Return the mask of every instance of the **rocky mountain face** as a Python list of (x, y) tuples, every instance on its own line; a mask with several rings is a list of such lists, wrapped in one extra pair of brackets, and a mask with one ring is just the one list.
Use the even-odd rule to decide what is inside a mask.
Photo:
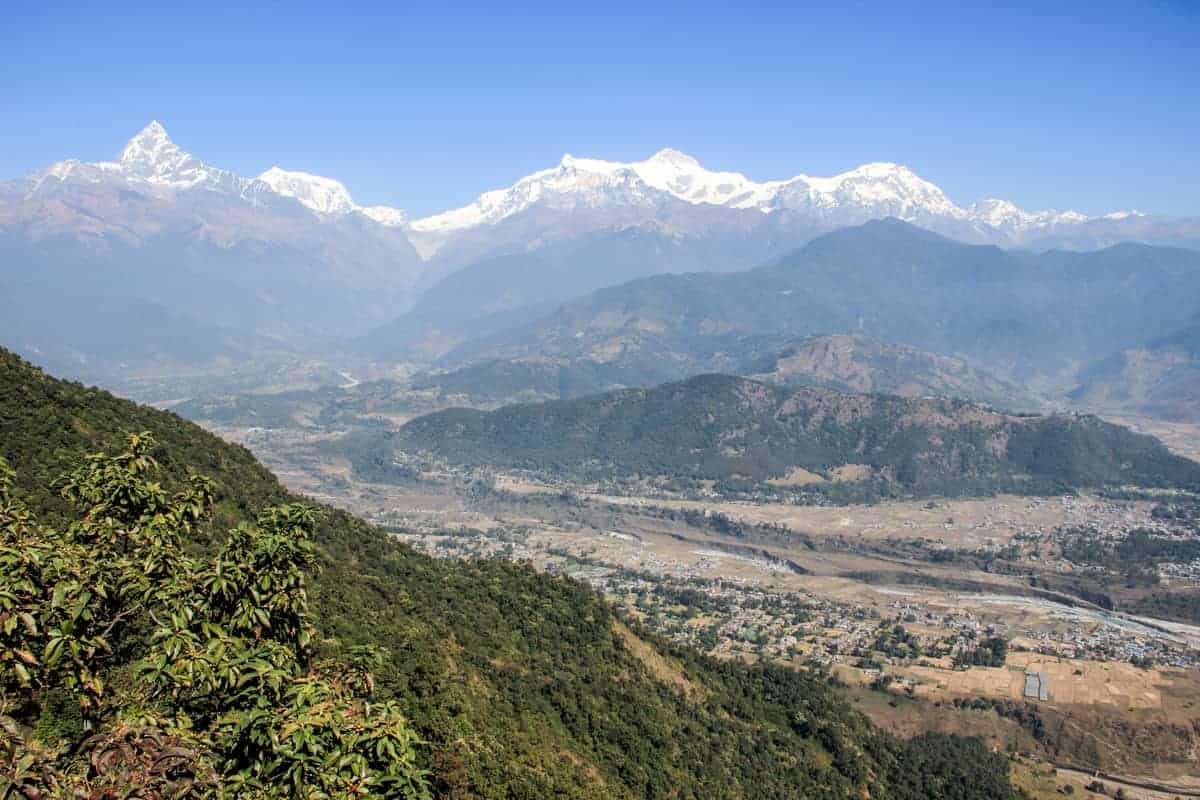
[(754, 379), (784, 386), (815, 386), (856, 393), (886, 394), (912, 398), (939, 397), (963, 399), (1007, 410), (1027, 411), (1039, 408), (1043, 403), (1026, 391), (960, 359), (852, 334), (837, 334), (809, 338), (784, 347), (742, 370)]

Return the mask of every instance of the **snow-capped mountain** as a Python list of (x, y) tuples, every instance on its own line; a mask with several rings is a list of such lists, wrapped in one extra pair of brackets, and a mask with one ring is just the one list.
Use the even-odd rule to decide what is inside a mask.
[(277, 194), (294, 199), (306, 208), (327, 215), (342, 215), (358, 212), (379, 223), (391, 227), (403, 227), (408, 221), (408, 217), (402, 210), (386, 206), (361, 206), (355, 203), (346, 187), (337, 180), (302, 172), (285, 170), (276, 165), (258, 175), (257, 180), (267, 185)]
[(123, 174), (174, 189), (188, 189), (202, 186), (207, 188), (243, 190), (248, 182), (228, 171), (208, 166), (176, 145), (169, 137), (162, 124), (153, 121), (128, 142), (120, 155), (118, 166)]
[(244, 193), (252, 182), (229, 171), (207, 165), (175, 144), (160, 123), (152, 121), (127, 142), (117, 161), (88, 163), (73, 159), (58, 162), (29, 176), (30, 193), (48, 190), (61, 183), (100, 183), (105, 181), (122, 180), (143, 184), (148, 188), (177, 191), (200, 188), (238, 194)]
[(404, 231), (405, 217), (396, 209), (358, 206), (341, 182), (273, 167), (258, 177), (246, 177), (204, 162), (174, 143), (160, 123), (153, 121), (127, 142), (115, 160), (98, 162), (60, 161), (18, 180), (0, 183), (0, 284), (7, 290), (36, 281), (41, 299), (68, 290), (83, 297), (120, 297), (149, 304), (251, 337), (264, 336), (287, 342), (323, 341), (360, 332), (403, 311), (438, 268), (421, 260)]
[(274, 191), (280, 195), (293, 198), (309, 209), (326, 214), (344, 214), (353, 211), (357, 208), (345, 186), (339, 181), (302, 172), (284, 170), (276, 165), (258, 175), (257, 179), (267, 184)]
[[(580, 294), (633, 278), (675, 272), (743, 270), (775, 258), (829, 231), (892, 216), (963, 241), (1039, 248), (1092, 249), (1128, 240), (1200, 247), (1200, 220), (1161, 218), (1125, 211), (1092, 218), (1076, 212), (1029, 212), (996, 198), (960, 206), (935, 185), (898, 163), (870, 163), (830, 177), (804, 175), (758, 183), (739, 172), (710, 170), (690, 156), (670, 148), (629, 163), (565, 155), (557, 164), (482, 195), (463, 207), (415, 220), (391, 206), (364, 206), (336, 179), (273, 165), (253, 178), (207, 163), (175, 143), (159, 122), (152, 122), (130, 139), (111, 162), (61, 161), (0, 185), (0, 284), (8, 291), (36, 281), (40, 299), (70, 290), (87, 302), (117, 295), (246, 335), (302, 345), (354, 336), (413, 310), (422, 323), (405, 334), (428, 352), (443, 350), (474, 330), (475, 320), (517, 319)], [(416, 305), (426, 291), (458, 308), (461, 325), (450, 331), (439, 308)]]
[(703, 167), (694, 157), (666, 148), (641, 162), (623, 163), (565, 155), (557, 167), (539, 171), (518, 181), (510, 188), (487, 192), (469, 206), (413, 221), (412, 228), (425, 232), (458, 230), (498, 222), (537, 204), (568, 204), (574, 207), (597, 207), (616, 202), (651, 207), (669, 197), (694, 205), (711, 205), (734, 209), (753, 209), (766, 213), (784, 209), (826, 215), (840, 208), (849, 213), (900, 217), (945, 216), (962, 221), (971, 218), (969, 211), (959, 208), (935, 185), (920, 178), (904, 166), (888, 163), (871, 163), (829, 178), (801, 175), (785, 180), (757, 183), (738, 172), (713, 172)]
[(29, 194), (48, 191), (64, 183), (98, 184), (107, 181), (125, 181), (147, 191), (176, 192), (199, 189), (233, 195), (252, 202), (260, 201), (269, 194), (294, 200), (309, 210), (332, 217), (359, 213), (385, 226), (400, 227), (407, 223), (407, 216), (402, 210), (384, 206), (361, 206), (354, 202), (348, 190), (341, 182), (334, 179), (273, 166), (254, 178), (241, 177), (232, 172), (206, 164), (177, 145), (158, 121), (152, 121), (126, 143), (117, 161), (88, 163), (72, 159), (58, 162), (29, 176), (27, 180)]
[[(763, 214), (788, 211), (794, 224), (812, 224), (823, 230), (889, 216), (924, 225), (961, 238), (1007, 244), (1024, 243), (1041, 231), (1094, 219), (1075, 211), (1026, 212), (1006, 200), (985, 200), (965, 208), (956, 204), (937, 186), (897, 163), (873, 162), (827, 178), (801, 174), (788, 179), (756, 182), (739, 172), (710, 171), (689, 155), (665, 148), (644, 161), (623, 163), (565, 155), (556, 167), (533, 173), (507, 188), (486, 192), (470, 205), (413, 221), (409, 227), (418, 234), (450, 241), (456, 233), (499, 223), (534, 207), (580, 210), (605, 208), (617, 205), (646, 208), (650, 213), (675, 200), (691, 205), (757, 211)], [(1118, 212), (1107, 219), (1127, 216), (1132, 212)]]
[[(1083, 249), (1129, 238), (1157, 241), (1169, 237), (1173, 225), (1129, 210), (1093, 217), (1074, 211), (1026, 211), (1005, 200), (989, 198), (961, 207), (939, 187), (900, 164), (874, 161), (828, 178), (801, 174), (785, 179), (756, 182), (740, 172), (708, 170), (693, 157), (668, 147), (641, 161), (627, 163), (564, 155), (557, 165), (523, 177), (509, 187), (488, 191), (466, 206), (413, 220), (399, 208), (356, 204), (348, 188), (336, 179), (273, 166), (252, 179), (206, 164), (174, 143), (161, 124), (154, 120), (128, 142), (115, 162), (88, 163), (68, 159), (28, 176), (23, 186), (30, 195), (67, 183), (129, 182), (148, 192), (166, 194), (200, 190), (220, 192), (260, 205), (285, 199), (329, 220), (356, 215), (381, 226), (402, 230), (426, 260), (442, 254), (453, 261), (609, 228), (648, 225), (683, 237), (724, 227), (742, 233), (766, 224), (781, 241), (800, 242), (818, 233), (891, 215), (962, 240), (1013, 246), (1036, 246), (1040, 240)], [(1187, 223), (1186, 242), (1194, 236), (1195, 221)], [(537, 221), (513, 224), (533, 213)]]

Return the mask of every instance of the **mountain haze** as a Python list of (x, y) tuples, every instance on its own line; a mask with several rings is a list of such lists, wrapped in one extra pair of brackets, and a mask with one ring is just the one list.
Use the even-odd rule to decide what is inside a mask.
[(1083, 405), (1123, 411), (1176, 421), (1200, 422), (1200, 322), (1195, 322), (1180, 330), (1137, 347), (1128, 348), (1088, 366), (1081, 374), (1079, 385), (1069, 394), (1072, 400)]
[(116, 162), (61, 162), (16, 181), (0, 184), (0, 282), (21, 283), (31, 281), (87, 294), (136, 296), (206, 324), (225, 326), (249, 334), (275, 337), (302, 346), (362, 331), (397, 314), (410, 300), (427, 269), (400, 228), (379, 223), (361, 209), (348, 213), (318, 213), (259, 179), (248, 179), (204, 163), (175, 144), (159, 124), (151, 123), (127, 144)]
[[(1074, 212), (1027, 212), (998, 199), (959, 206), (934, 184), (896, 163), (872, 162), (828, 178), (803, 175), (758, 183), (735, 171), (711, 171), (686, 154), (667, 148), (642, 161), (625, 163), (570, 156), (458, 209), (417, 219), (392, 206), (361, 206), (338, 180), (275, 165), (250, 178), (208, 163), (179, 146), (156, 121), (132, 137), (113, 162), (61, 161), (0, 185), (0, 284), (36, 284), (94, 297), (117, 296), (143, 300), (201, 326), (220, 327), (244, 338), (312, 351), (367, 334), (359, 348), (376, 358), (427, 361), (470, 338), (491, 333), (592, 290), (635, 278), (677, 272), (740, 270), (779, 256), (826, 232), (891, 215), (967, 242), (1088, 249), (1126, 239), (1193, 244), (1200, 240), (1195, 222), (1121, 212), (1093, 218)], [(128, 353), (104, 352), (100, 341), (88, 358), (119, 363)], [(460, 303), (446, 316), (444, 298), (458, 292)], [(34, 352), (51, 352), (54, 341), (33, 341)], [(459, 270), (466, 275), (440, 287), (437, 281)], [(140, 332), (130, 324), (126, 339)]]
[(488, 360), (538, 356), (614, 364), (667, 378), (713, 369), (735, 372), (724, 364), (742, 357), (747, 341), (760, 337), (791, 339), (834, 333), (853, 333), (941, 354), (967, 358), (1005, 380), (1021, 382), (1039, 378), (1068, 384), (1080, 364), (1174, 331), (1189, 320), (1200, 305), (1200, 253), (1182, 249), (1126, 244), (1091, 253), (1055, 251), (1040, 254), (959, 243), (891, 218), (831, 233), (762, 267), (734, 275), (697, 274), (658, 276), (604, 289), (565, 305), (541, 320), (463, 345), (442, 360), (447, 368)]
[[(450, 273), (422, 294), (411, 311), (393, 322), (378, 328), (354, 343), (355, 348), (380, 359), (408, 356), (432, 361), (470, 339), (489, 335), (552, 312), (558, 304), (602, 288), (649, 275), (702, 271), (725, 271), (749, 266), (748, 259), (756, 248), (747, 241), (740, 247), (706, 237), (687, 238), (652, 227), (626, 227), (582, 234), (573, 238), (549, 242), (535, 249), (488, 257)], [(758, 254), (764, 259), (772, 251), (764, 246)]]

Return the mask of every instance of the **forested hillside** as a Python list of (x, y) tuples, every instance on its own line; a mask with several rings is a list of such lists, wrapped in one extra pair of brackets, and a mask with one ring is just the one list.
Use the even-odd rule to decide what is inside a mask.
[(1200, 465), (1172, 454), (1158, 441), (1088, 416), (1012, 416), (960, 401), (911, 399), (885, 395), (852, 395), (814, 387), (791, 391), (744, 378), (710, 374), (646, 390), (625, 390), (573, 400), (511, 406), (490, 412), (454, 408), (414, 420), (379, 444), (374, 463), (385, 463), (391, 454), (428, 452), (458, 464), (524, 469), (551, 476), (594, 480), (614, 475), (715, 482), (730, 489), (752, 489), (770, 481), (794, 481), (812, 492), (857, 483), (870, 493), (953, 494), (1004, 491), (1048, 492), (1080, 487), (1125, 484), (1190, 487), (1200, 485)]
[[(359, 644), (386, 648), (386, 659), (374, 669), (374, 704), (393, 699), (416, 733), (414, 765), (428, 769), (431, 792), (442, 797), (743, 798), (953, 798), (965, 800), (1016, 797), (1007, 780), (1007, 762), (973, 741), (935, 736), (902, 743), (876, 730), (819, 679), (784, 668), (713, 662), (626, 626), (605, 602), (579, 584), (511, 564), (438, 562), (390, 541), (382, 533), (340, 512), (318, 507), (313, 534), (317, 572), (306, 581), (319, 649), (341, 658)], [(278, 532), (308, 525), (299, 510), (261, 518), (262, 533), (228, 533), (231, 524), (251, 520), (266, 506), (295, 500), (242, 448), (229, 445), (172, 415), (139, 407), (98, 391), (54, 380), (7, 352), (0, 351), (0, 441), (3, 457), (17, 473), (13, 501), (28, 506), (41, 525), (17, 512), (4, 512), (4, 557), (22, 558), (22, 535), (57, 540), (46, 524), (85, 531), (110, 518), (116, 535), (135, 535), (114, 512), (136, 498), (157, 497), (156, 479), (169, 491), (185, 492), (190, 468), (213, 479), (217, 513), (210, 522), (197, 517), (183, 546), (201, 566), (211, 557), (229, 558), (244, 541), (279, 555), (290, 548)], [(82, 739), (81, 721), (62, 694), (35, 690), (23, 706), (4, 705), (3, 713), (30, 725), (5, 734), (0, 770), (29, 767), (12, 736), (51, 743)], [(225, 785), (224, 796), (318, 796), (320, 788), (269, 781), (278, 765), (251, 763), (265, 785)], [(147, 430), (158, 443), (145, 455), (162, 465), (158, 474), (142, 458), (82, 461), (89, 451), (124, 449), (126, 434)], [(91, 491), (111, 480), (113, 468), (147, 479), (119, 496)], [(139, 639), (107, 661), (126, 692)], [(83, 464), (89, 480), (71, 482), (75, 506), (58, 495), (59, 476)], [(82, 779), (99, 781), (108, 761), (76, 762)], [(18, 636), (14, 658), (39, 660), (43, 654), (20, 650), (22, 631), (13, 620), (4, 636)], [(412, 794), (398, 782), (370, 785), (376, 797)], [(231, 718), (252, 733), (270, 722), (254, 715)], [(148, 519), (170, 539), (172, 513)], [(156, 681), (186, 665), (159, 664)], [(171, 579), (160, 564), (146, 574)], [(72, 533), (70, 553), (87, 542)], [(100, 692), (94, 679), (79, 692)], [(299, 676), (315, 688), (325, 679)], [(299, 726), (318, 724), (319, 717), (305, 717)], [(196, 736), (210, 724), (197, 717)]]

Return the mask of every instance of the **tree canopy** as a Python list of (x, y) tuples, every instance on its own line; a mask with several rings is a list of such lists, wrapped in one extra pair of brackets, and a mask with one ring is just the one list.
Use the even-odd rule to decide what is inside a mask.
[(360, 646), (330, 658), (315, 646), (306, 585), (314, 560), (315, 510), (295, 503), (267, 508), (254, 524), (235, 526), (210, 556), (188, 554), (184, 541), (212, 508), (211, 482), (193, 475), (187, 488), (169, 494), (157, 481), (151, 434), (131, 435), (126, 451), (116, 456), (92, 455), (66, 479), (61, 491), (81, 515), (62, 530), (44, 526), (13, 496), (13, 472), (0, 462), (0, 763), (8, 777), (0, 779), (0, 796), (36, 799), (53, 796), (174, 798), (178, 797), (347, 798), (363, 796), (421, 798), (430, 796), (424, 772), (416, 765), (417, 736), (394, 701), (374, 702), (371, 669), (383, 660), (379, 650)]

